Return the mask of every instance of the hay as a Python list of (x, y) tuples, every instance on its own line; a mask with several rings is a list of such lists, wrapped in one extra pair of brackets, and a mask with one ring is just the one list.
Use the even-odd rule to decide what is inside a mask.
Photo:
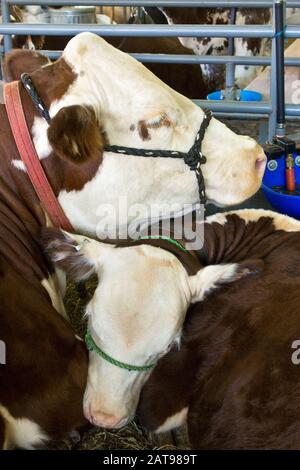
[(51, 445), (51, 450), (174, 450), (178, 448), (170, 444), (159, 445), (152, 436), (146, 434), (134, 421), (127, 426), (119, 430), (113, 431), (91, 427), (83, 432), (80, 433), (80, 437), (74, 439), (74, 437), (67, 437), (62, 440)]
[[(53, 443), (51, 449), (62, 450), (142, 450), (152, 450), (156, 449), (167, 450), (175, 450), (176, 446), (168, 444), (159, 445), (155, 438), (147, 434), (139, 425), (132, 421), (129, 425), (119, 430), (114, 431), (91, 427), (86, 430), (81, 432), (80, 440), (71, 437), (67, 437), (61, 441)], [(72, 325), (77, 335), (83, 338), (86, 330), (87, 319), (84, 316), (85, 306), (89, 298), (93, 293), (97, 284), (97, 280), (94, 276), (86, 282), (86, 295), (79, 295), (78, 288), (75, 284), (69, 283), (67, 287), (65, 302), (66, 309)]]

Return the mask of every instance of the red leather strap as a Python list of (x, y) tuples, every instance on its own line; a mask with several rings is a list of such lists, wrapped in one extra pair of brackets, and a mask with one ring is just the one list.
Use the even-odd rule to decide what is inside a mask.
[(51, 219), (54, 226), (59, 227), (67, 231), (75, 232), (69, 220), (66, 216), (56, 197), (44, 171), (32, 141), (25, 117), (20, 96), (19, 82), (15, 81), (4, 86), (4, 96), (7, 113), (14, 138), (21, 158), (27, 170), (29, 177), (37, 195), (44, 209)]

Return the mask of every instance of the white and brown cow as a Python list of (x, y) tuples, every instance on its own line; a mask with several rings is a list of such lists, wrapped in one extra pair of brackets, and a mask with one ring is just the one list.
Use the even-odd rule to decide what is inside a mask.
[(95, 345), (89, 356), (89, 369), (87, 385), (84, 397), (84, 415), (92, 424), (107, 428), (119, 428), (127, 424), (134, 416), (142, 386), (149, 375), (149, 371), (128, 370), (106, 360), (96, 352), (96, 348), (100, 348), (107, 355), (132, 367), (142, 367), (155, 363), (179, 340), (184, 319), (189, 305), (202, 300), (207, 292), (216, 288), (218, 283), (230, 282), (249, 273), (248, 267), (233, 263), (211, 266), (202, 269), (201, 263), (195, 258), (186, 260), (190, 255), (183, 253), (173, 245), (164, 240), (143, 240), (129, 243), (125, 246), (112, 245), (81, 236), (68, 234), (57, 229), (44, 229), (43, 234), (43, 244), (52, 262), (73, 281), (82, 282), (93, 274), (97, 275), (99, 281), (93, 296), (87, 306), (88, 328)]
[[(160, 9), (166, 17), (169, 24), (203, 24), (207, 25), (220, 24), (230, 24), (230, 8), (177, 8), (165, 7)], [(196, 55), (227, 55), (228, 42), (227, 38), (212, 38), (180, 37), (179, 39), (184, 46), (193, 50)], [(266, 39), (254, 38), (235, 38), (235, 55), (241, 56), (266, 55), (268, 48), (268, 42)], [(257, 9), (246, 8), (237, 10), (236, 25), (269, 24), (271, 17), (271, 11), (267, 8), (259, 8)], [(209, 91), (214, 91), (224, 87), (225, 81), (225, 66), (214, 64), (203, 64), (201, 66)], [(235, 71), (236, 84), (239, 88), (243, 88), (249, 84), (255, 77), (258, 71), (259, 67), (240, 66), (236, 66)]]
[[(245, 339), (248, 349), (243, 368), (245, 376), (256, 371), (246, 365), (254, 353), (264, 358), (264, 365), (269, 360), (268, 347), (276, 351), (276, 340), (280, 341), (281, 329), (286, 321), (288, 332), (281, 344), (289, 338), (285, 358), (289, 367), (288, 357), (293, 335), (298, 335), (295, 313), (299, 311), (300, 302), (299, 289), (300, 222), (270, 211), (246, 210), (210, 217), (204, 225), (203, 249), (188, 252), (166, 239), (145, 239), (129, 243), (125, 246), (108, 245), (97, 241), (64, 233), (56, 229), (46, 229), (44, 233), (44, 245), (53, 262), (78, 282), (93, 273), (98, 274), (98, 284), (94, 294), (86, 309), (90, 333), (94, 343), (90, 355), (88, 379), (84, 400), (84, 414), (94, 425), (118, 428), (124, 426), (134, 415), (141, 389), (150, 372), (129, 370), (107, 360), (107, 355), (114, 361), (140, 367), (154, 364), (174, 346), (173, 350), (156, 367), (143, 392), (139, 412), (144, 424), (153, 430), (166, 430), (179, 422), (175, 418), (186, 416), (191, 393), (196, 388), (198, 375), (203, 376), (203, 388), (210, 402), (218, 401), (218, 394), (228, 391), (230, 398), (231, 382), (225, 379), (228, 374), (239, 382), (239, 357), (235, 355), (234, 344), (242, 346)], [(182, 348), (180, 344), (183, 323), (189, 306), (199, 302), (201, 313), (195, 322), (200, 333), (202, 315), (206, 330), (203, 334), (206, 342), (200, 342), (188, 322)], [(267, 312), (269, 307), (280, 295), (280, 313)], [(219, 341), (224, 350), (218, 367), (214, 368)], [(199, 423), (192, 426), (201, 426), (201, 408), (191, 407), (192, 420), (199, 412)], [(275, 394), (282, 376), (274, 374)], [(228, 331), (222, 322), (224, 309), (229, 315), (223, 319), (229, 322)], [(217, 383), (218, 387), (209, 387), (209, 376)], [(230, 292), (239, 300), (236, 306), (230, 299)], [(207, 358), (202, 370), (201, 354)], [(282, 397), (288, 407), (288, 393)], [(212, 306), (205, 315), (205, 305)], [(222, 364), (231, 353), (229, 363)], [(202, 396), (200, 392), (195, 398), (201, 400)], [(241, 326), (246, 322), (248, 326), (243, 330)], [(263, 328), (263, 333), (259, 336), (259, 328)], [(247, 294), (238, 296), (241, 290)], [(256, 335), (253, 343), (251, 333)], [(270, 413), (271, 421), (276, 418)], [(220, 286), (229, 283), (233, 286)], [(235, 323), (240, 329), (234, 329)], [(298, 371), (292, 373), (298, 377)], [(287, 305), (287, 312), (282, 306)]]
[[(197, 203), (199, 198), (196, 177), (181, 159), (124, 156), (103, 151), (104, 143), (138, 148), (188, 151), (193, 144), (203, 118), (203, 111), (188, 99), (170, 89), (141, 64), (126, 54), (114, 48), (98, 36), (88, 33), (82, 33), (71, 40), (64, 51), (62, 58), (53, 64), (45, 65), (31, 74), (34, 85), (50, 112), (52, 120), (50, 125), (38, 115), (25, 90), (21, 90), (26, 115), (36, 149), (59, 201), (75, 229), (93, 234), (101, 234), (111, 219), (102, 221), (101, 206), (111, 205), (118, 209), (120, 194), (127, 197), (128, 206), (135, 204), (145, 205), (139, 216), (142, 220), (148, 216), (147, 207), (154, 205), (162, 208), (162, 216), (171, 211), (165, 205), (177, 204), (179, 212), (187, 204)], [(216, 119), (212, 119), (204, 138), (202, 148), (207, 160), (203, 170), (208, 198), (222, 205), (239, 203), (256, 192), (260, 186), (266, 159), (262, 149), (253, 139), (235, 134)], [(5, 108), (1, 106), (1, 129), (5, 134), (1, 143), (1, 160), (3, 165), (9, 165), (11, 174), (28, 187), (28, 177), (9, 133)], [(30, 59), (24, 63), (24, 55), (37, 58), (36, 53), (20, 51), (7, 57), (5, 74), (10, 78), (17, 78), (13, 72), (14, 68), (25, 71), (32, 64)], [(125, 214), (125, 225), (133, 219), (133, 215)]]
[(51, 446), (51, 439), (60, 438), (86, 423), (82, 410), (82, 399), (86, 383), (88, 360), (84, 343), (77, 338), (69, 323), (63, 318), (64, 310), (62, 299), (63, 294), (55, 283), (53, 270), (46, 259), (39, 243), (39, 223), (25, 203), (15, 191), (16, 186), (8, 171), (2, 169), (0, 193), (0, 322), (0, 337), (1, 345), (5, 345), (0, 362), (0, 449), (24, 448), (28, 449)]

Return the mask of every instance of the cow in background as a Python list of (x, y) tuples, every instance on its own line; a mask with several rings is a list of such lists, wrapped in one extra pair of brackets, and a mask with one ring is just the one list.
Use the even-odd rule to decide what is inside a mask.
[[(169, 24), (203, 24), (207, 25), (220, 24), (230, 24), (230, 9), (214, 8), (180, 8), (164, 7), (159, 9), (165, 16)], [(181, 43), (198, 55), (228, 55), (228, 42), (227, 38), (213, 38), (179, 37)], [(266, 55), (268, 48), (268, 43), (267, 39), (253, 38), (237, 38), (235, 41), (235, 55), (240, 56)], [(236, 25), (267, 24), (271, 21), (271, 11), (267, 8), (259, 8), (257, 9), (245, 8), (237, 10)], [(225, 87), (225, 66), (214, 64), (203, 64), (201, 66), (203, 73), (209, 92)], [(259, 69), (258, 67), (240, 66), (236, 66), (235, 72), (236, 84), (239, 88), (243, 88), (254, 79)]]
[[(300, 66), (287, 66), (285, 69), (285, 99), (286, 103), (296, 104), (300, 103)], [(247, 90), (253, 90), (259, 92), (263, 95), (263, 101), (270, 101), (270, 77), (271, 67), (267, 67), (265, 70), (258, 74), (258, 76), (248, 85)], [(296, 39), (285, 51), (285, 57), (300, 57), (300, 39)]]
[[(164, 82), (176, 91), (191, 99), (205, 99), (207, 95), (208, 91), (202, 75), (201, 69), (195, 64), (177, 64), (155, 63), (148, 63), (144, 65)], [(111, 37), (107, 39), (109, 43), (123, 51), (129, 53), (170, 54), (193, 55), (193, 52), (183, 46), (177, 38), (155, 38), (131, 37)], [(16, 36), (13, 43), (13, 48), (25, 48), (33, 50), (63, 50), (71, 38), (67, 36), (34, 36), (30, 37)], [(25, 23), (38, 23), (43, 22), (43, 15), (48, 11), (48, 7), (36, 6), (28, 6), (18, 10), (18, 21), (22, 21)], [(122, 22), (123, 13), (123, 8), (119, 7), (114, 7), (115, 16), (113, 18), (118, 22)], [(103, 15), (97, 15), (99, 22), (105, 24), (113, 21), (110, 17)], [(104, 7), (103, 10), (105, 14), (109, 13), (112, 14), (112, 7)]]

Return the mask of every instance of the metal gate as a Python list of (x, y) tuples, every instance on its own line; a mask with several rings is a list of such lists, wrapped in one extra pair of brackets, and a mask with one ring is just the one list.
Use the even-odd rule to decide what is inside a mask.
[[(279, 34), (286, 38), (300, 38), (300, 25), (284, 25), (282, 31), (277, 30), (273, 13), (273, 23), (268, 25), (157, 25), (139, 24), (97, 25), (71, 25), (10, 23), (9, 10), (9, 5), (29, 5), (65, 6), (84, 5), (88, 6), (153, 7), (193, 7), (206, 8), (210, 7), (239, 8), (275, 8), (275, 4), (283, 0), (202, 0), (121, 0), (115, 1), (107, 0), (1, 0), (3, 22), (0, 26), (0, 34), (4, 35), (4, 53), (11, 49), (11, 35), (68, 35), (72, 36), (84, 31), (89, 31), (105, 37), (114, 36), (140, 36), (149, 37), (153, 36), (178, 37), (217, 37), (240, 38), (269, 38), (272, 42), (272, 51), (271, 56), (240, 57), (231, 55), (223, 56), (207, 56), (152, 54), (131, 54), (141, 62), (200, 64), (222, 64), (271, 66), (270, 102), (205, 101), (201, 100), (194, 100), (200, 106), (209, 108), (219, 117), (234, 117), (238, 119), (259, 119), (263, 117), (268, 117), (268, 135), (270, 139), (277, 132), (276, 125), (277, 118), (276, 113), (278, 101), (277, 82), (284, 77), (278, 77), (278, 58), (276, 54), (276, 44)], [(286, 104), (285, 109), (287, 119), (300, 119), (300, 104)], [(300, 0), (284, 0), (284, 8), (300, 8)], [(300, 66), (300, 58), (285, 58), (285, 66)], [(54, 58), (58, 56), (61, 51), (41, 51)], [(226, 68), (230, 74), (230, 67)]]

